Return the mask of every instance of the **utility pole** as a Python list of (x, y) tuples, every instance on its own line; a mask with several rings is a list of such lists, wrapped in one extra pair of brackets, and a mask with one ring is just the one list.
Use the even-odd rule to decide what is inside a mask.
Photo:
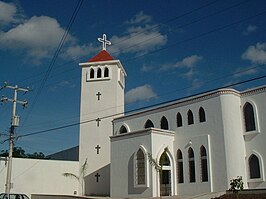
[(22, 91), (25, 93), (26, 93), (30, 90), (27, 88), (20, 88), (16, 85), (17, 86), (10, 86), (5, 82), (3, 87), (1, 87), (1, 89), (8, 88), (14, 90), (14, 95), (13, 99), (10, 99), (2, 95), (1, 102), (12, 102), (13, 104), (12, 116), (11, 121), (11, 125), (9, 139), (9, 153), (7, 169), (6, 185), (6, 189), (5, 192), (9, 194), (12, 187), (11, 179), (12, 165), (12, 157), (14, 145), (14, 140), (15, 136), (14, 135), (15, 127), (19, 126), (19, 117), (20, 116), (16, 115), (16, 107), (17, 103), (22, 105), (25, 108), (28, 103), (26, 100), (22, 101), (17, 100), (17, 93), (18, 91)]

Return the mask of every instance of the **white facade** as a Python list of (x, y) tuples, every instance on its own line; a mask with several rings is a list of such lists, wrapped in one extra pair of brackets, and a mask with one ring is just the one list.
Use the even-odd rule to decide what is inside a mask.
[[(264, 163), (266, 159), (265, 143), (266, 139), (266, 125), (264, 119), (266, 115), (266, 87), (241, 92), (230, 89), (224, 89), (196, 96), (169, 104), (118, 118), (114, 120), (114, 134), (111, 138), (111, 197), (155, 197), (160, 195), (193, 195), (202, 193), (223, 191), (229, 188), (230, 180), (238, 176), (242, 176), (245, 188), (266, 188)], [(167, 155), (169, 160), (167, 166), (163, 166), (162, 172), (158, 172), (150, 162), (149, 153), (159, 163), (164, 148), (168, 148)], [(138, 169), (138, 161), (136, 155), (140, 148), (145, 156), (145, 171), (142, 167)], [(138, 175), (138, 171), (145, 172), (145, 182), (136, 183), (137, 178), (144, 175)], [(159, 180), (159, 175), (162, 175), (162, 179), (167, 178), (162, 184)], [(180, 119), (177, 115), (181, 116), (183, 125), (180, 125)], [(253, 113), (247, 110), (248, 107), (253, 109)], [(251, 122), (253, 117), (255, 123)], [(148, 128), (144, 126), (149, 123)], [(188, 124), (189, 120), (193, 124)]]
[[(66, 194), (73, 195), (78, 192), (79, 183), (76, 179), (63, 176), (63, 173), (72, 173), (78, 175), (79, 166), (78, 162), (70, 161), (40, 160), (42, 159), (31, 159), (13, 158), (11, 182), (12, 186), (11, 193), (24, 193), (30, 196), (35, 193), (38, 194)], [(6, 174), (7, 168), (7, 163), (5, 158), (0, 158), (0, 193), (5, 192)]]
[[(124, 111), (124, 88), (125, 84), (124, 80), (126, 74), (119, 60), (107, 60), (109, 61), (91, 61), (79, 64), (82, 68), (81, 98), (80, 121), (81, 122), (80, 129), (79, 161), (81, 167), (87, 159), (88, 163), (85, 180), (85, 195), (110, 195), (110, 137), (112, 134), (112, 121), (114, 117), (123, 115)], [(106, 56), (107, 51), (103, 51), (96, 55), (96, 60), (98, 56)]]
[[(66, 172), (78, 175), (81, 167), (87, 160), (87, 168), (85, 178), (85, 195), (95, 195), (99, 196), (108, 195), (112, 197), (157, 197), (161, 195), (193, 195), (203, 193), (224, 191), (229, 188), (230, 180), (238, 176), (242, 176), (245, 188), (266, 188), (265, 175), (266, 170), (265, 166), (266, 156), (265, 144), (266, 140), (266, 86), (242, 92), (231, 89), (224, 89), (202, 94), (161, 106), (124, 116), (124, 93), (126, 72), (119, 60), (115, 60), (104, 50), (87, 62), (79, 64), (82, 68), (81, 87), (79, 162), (23, 159), (14, 159), (13, 163), (12, 182), (14, 186), (11, 192), (21, 192), (29, 194), (73, 194), (77, 191), (81, 195), (81, 185), (74, 179), (65, 178), (62, 174)], [(0, 191), (3, 192), (5, 188), (6, 168), (5, 160), (0, 160)], [(162, 165), (162, 170), (158, 169), (155, 165)]]

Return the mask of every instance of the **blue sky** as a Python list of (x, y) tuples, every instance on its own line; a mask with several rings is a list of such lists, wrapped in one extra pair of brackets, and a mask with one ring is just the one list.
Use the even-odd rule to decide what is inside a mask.
[[(187, 96), (261, 76), (266, 74), (265, 66), (266, 62), (266, 4), (264, 0), (183, 0), (125, 1), (120, 0), (106, 1), (84, 0), (74, 21), (62, 48), (53, 65), (52, 59), (78, 2), (61, 0), (53, 1), (44, 0), (12, 1), (0, 1), (0, 85), (7, 81), (9, 85), (17, 85), (24, 88), (29, 86), (33, 90), (27, 94), (19, 93), (18, 98), (30, 102), (27, 109), (18, 106), (17, 113), (21, 118), (20, 126), (15, 130), (18, 136), (76, 123), (79, 122), (80, 80), (81, 71), (78, 63), (87, 61), (101, 50), (101, 45), (97, 40), (104, 32), (112, 43), (107, 49), (112, 56), (121, 61), (127, 73), (126, 86), (126, 111)], [(79, 129), (77, 125), (68, 128), (20, 138), (14, 143), (29, 152), (41, 151), (47, 155), (57, 151), (78, 145), (78, 139)], [(0, 105), (0, 133), (7, 134), (9, 129), (12, 107), (10, 103)], [(233, 87), (242, 90), (258, 86), (265, 85), (266, 81), (262, 79)], [(7, 89), (2, 89), (0, 94), (12, 98), (13, 92)], [(8, 149), (8, 142), (0, 144), (0, 150)], [(50, 65), (50, 70), (47, 80), (43, 81)], [(5, 141), (5, 135), (1, 135), (0, 141)]]

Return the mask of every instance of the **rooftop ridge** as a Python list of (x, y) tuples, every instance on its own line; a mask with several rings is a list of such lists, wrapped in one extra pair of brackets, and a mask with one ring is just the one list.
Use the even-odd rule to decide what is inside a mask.
[(89, 60), (87, 61), (90, 62), (94, 62), (107, 61), (114, 60), (114, 58), (105, 50), (103, 50)]
[(236, 95), (240, 97), (253, 94), (255, 93), (259, 93), (266, 90), (266, 85), (260, 87), (244, 91), (241, 92), (231, 88), (223, 88), (215, 90), (209, 91), (202, 93), (198, 94), (173, 100), (169, 101), (171, 102), (167, 102), (164, 104), (158, 105), (154, 105), (154, 107), (149, 107), (145, 108), (145, 107), (141, 110), (136, 110), (136, 112), (130, 113), (121, 117), (116, 118), (113, 120), (118, 120), (124, 118), (130, 117), (134, 117), (135, 115), (144, 114), (148, 112), (154, 111), (156, 110), (163, 109), (181, 104), (182, 106), (185, 105), (201, 101), (207, 99), (212, 98), (210, 97), (215, 97), (222, 94), (232, 94)]

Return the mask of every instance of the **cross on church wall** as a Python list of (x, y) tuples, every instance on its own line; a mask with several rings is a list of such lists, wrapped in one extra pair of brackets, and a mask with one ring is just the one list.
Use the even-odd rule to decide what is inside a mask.
[(100, 118), (99, 118), (96, 119), (97, 125), (98, 128), (101, 120)]
[(96, 150), (96, 152), (98, 155), (101, 148), (98, 144), (95, 148)]
[(111, 42), (106, 39), (106, 34), (103, 34), (103, 38), (98, 38), (98, 41), (102, 43), (103, 46), (103, 50), (106, 50), (106, 45), (111, 45)]
[(99, 98), (97, 99), (100, 100), (100, 96), (103, 95), (99, 92), (95, 95)]
[(96, 182), (98, 183), (99, 182), (99, 178), (100, 176), (98, 172), (95, 176), (96, 178)]

